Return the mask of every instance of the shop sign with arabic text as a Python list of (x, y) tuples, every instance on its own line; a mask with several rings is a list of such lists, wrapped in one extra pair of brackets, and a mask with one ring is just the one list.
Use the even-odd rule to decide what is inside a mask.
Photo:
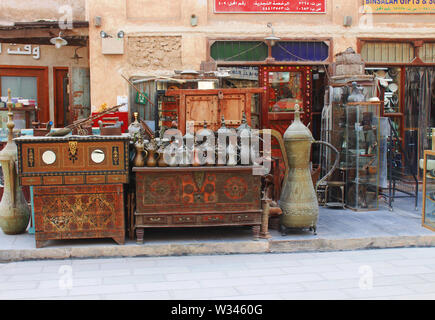
[(435, 13), (435, 0), (363, 0), (364, 12), (369, 13), (391, 13), (389, 14), (398, 13)]
[(214, 6), (215, 13), (326, 13), (326, 0), (313, 0), (309, 1), (295, 0), (269, 0), (271, 1), (263, 0), (215, 0), (215, 8)]

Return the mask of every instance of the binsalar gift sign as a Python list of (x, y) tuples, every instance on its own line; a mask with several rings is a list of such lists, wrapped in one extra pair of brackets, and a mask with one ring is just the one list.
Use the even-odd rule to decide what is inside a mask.
[(326, 0), (312, 0), (308, 1), (298, 0), (214, 0), (215, 5), (214, 9), (216, 13), (326, 13)]
[(369, 13), (435, 13), (435, 0), (363, 0), (364, 12)]

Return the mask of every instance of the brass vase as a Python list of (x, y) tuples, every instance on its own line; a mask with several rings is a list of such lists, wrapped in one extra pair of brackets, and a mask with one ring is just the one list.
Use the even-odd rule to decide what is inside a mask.
[(289, 170), (284, 182), (280, 198), (280, 207), (283, 213), (281, 217), (281, 228), (299, 228), (309, 228), (315, 232), (317, 224), (319, 209), (316, 195), (311, 177), (310, 166), (310, 161), (311, 145), (314, 140), (311, 133), (307, 127), (301, 122), (299, 108), (297, 105), (296, 109), (294, 122), (289, 126), (283, 136), (286, 154), (288, 161)]
[[(331, 144), (321, 141), (315, 141), (309, 129), (300, 121), (300, 115), (299, 106), (295, 105), (295, 120), (287, 129), (283, 137), (288, 166), (288, 170), (283, 185), (279, 205), (283, 213), (281, 217), (281, 230), (284, 234), (288, 227), (299, 229), (308, 228), (316, 234), (319, 210), (317, 197), (311, 174), (310, 163), (311, 145), (314, 143), (320, 143), (332, 148), (334, 152), (339, 153)], [(338, 156), (334, 165), (331, 169), (322, 179), (317, 182), (316, 187), (330, 176), (337, 166), (338, 162)]]
[(16, 173), (15, 163), (12, 159), (6, 160), (2, 155), (0, 162), (2, 167), (4, 180), (4, 190), (0, 205), (0, 226), (3, 232), (8, 235), (21, 234), (26, 231), (30, 218), (30, 209), (24, 197), (22, 190), (19, 186), (18, 177)]
[(17, 159), (17, 147), (13, 139), (13, 128), (14, 128), (11, 97), (11, 93), (9, 88), (8, 93), (8, 110), (9, 108), (7, 126), (9, 130), (8, 141), (5, 147), (0, 153), (0, 161), (2, 168), (4, 180), (4, 189), (2, 198), (0, 204), (0, 227), (5, 234), (11, 235), (24, 233), (26, 231), (30, 218), (30, 208), (25, 199), (19, 184), (17, 172), (15, 164)]

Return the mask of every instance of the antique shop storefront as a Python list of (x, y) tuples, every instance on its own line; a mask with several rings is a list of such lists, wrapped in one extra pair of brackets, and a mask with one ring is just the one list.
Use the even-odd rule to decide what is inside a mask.
[(416, 40), (404, 39), (372, 39), (360, 38), (358, 42), (358, 50), (366, 64), (366, 73), (375, 75), (379, 82), (378, 90), (380, 98), (384, 103), (381, 112), (382, 116), (391, 118), (395, 129), (399, 134), (403, 147), (411, 162), (411, 169), (422, 179), (422, 171), (417, 169), (419, 164), (419, 159), (422, 159), (424, 150), (430, 149), (430, 128), (435, 126), (435, 39), (420, 39)]
[[(89, 68), (87, 35), (88, 22), (73, 22), (74, 31), (62, 31), (57, 22), (17, 22), (12, 26), (0, 27), (1, 46), (0, 53), (0, 85), (3, 110), (6, 106), (7, 89), (11, 88), (16, 109), (15, 119), (17, 129), (32, 128), (32, 122), (36, 120), (41, 123), (53, 122), (53, 127), (62, 127), (82, 116), (86, 116), (90, 111)], [(50, 40), (58, 38), (58, 47)], [(2, 123), (6, 124), (7, 118), (4, 113)]]
[[(351, 208), (355, 210), (378, 210), (381, 197), (379, 178), (386, 179), (387, 167), (380, 165), (388, 158), (381, 118), (391, 119), (399, 142), (411, 160), (414, 171), (428, 145), (427, 132), (433, 125), (435, 32), (423, 38), (431, 19), (430, 14), (417, 15), (390, 16), (374, 13), (373, 25), (385, 27), (364, 29), (358, 21), (368, 17), (360, 9), (363, 1), (315, 0), (270, 5), (266, 2), (208, 0), (204, 1), (94, 0), (86, 3), (86, 16), (88, 20), (63, 33), (45, 21), (40, 28), (55, 29), (43, 34), (31, 24), (0, 29), (0, 35), (7, 34), (0, 53), (0, 88), (3, 97), (12, 89), (13, 96), (7, 99), (14, 111), (32, 103), (37, 107), (36, 119), (43, 124), (53, 120), (53, 127), (17, 138), (18, 178), (21, 186), (31, 188), (32, 222), (37, 247), (45, 246), (47, 240), (86, 238), (111, 238), (121, 245), (128, 238), (140, 244), (147, 240), (147, 228), (212, 227), (251, 227), (254, 238), (268, 238), (269, 217), (274, 228), (285, 220), (285, 227), (309, 228), (315, 231), (319, 204)], [(242, 138), (258, 136), (264, 141), (268, 128), (271, 132), (271, 158), (263, 144), (258, 150), (243, 149)], [(265, 159), (271, 162), (270, 172), (254, 175), (257, 163), (265, 164)], [(36, 36), (19, 41), (20, 27), (33, 30)], [(204, 140), (225, 136), (225, 145), (214, 144), (211, 150)], [(310, 213), (310, 218), (303, 224), (289, 216)], [(50, 40), (60, 37), (68, 44), (54, 47)], [(325, 121), (331, 122), (327, 129), (333, 138), (325, 139)], [(319, 188), (322, 176), (328, 176), (328, 181)], [(249, 155), (249, 162), (241, 162), (244, 155)], [(324, 167), (325, 154), (331, 161)], [(333, 115), (325, 120), (326, 109)]]

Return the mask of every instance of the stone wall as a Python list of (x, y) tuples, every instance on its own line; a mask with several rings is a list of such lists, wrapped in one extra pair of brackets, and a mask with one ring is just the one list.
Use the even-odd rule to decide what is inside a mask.
[(166, 69), (173, 70), (182, 68), (181, 45), (182, 40), (181, 36), (138, 36), (136, 37), (128, 37), (127, 42), (127, 50), (128, 62), (131, 67), (138, 68), (144, 70), (159, 70)]

